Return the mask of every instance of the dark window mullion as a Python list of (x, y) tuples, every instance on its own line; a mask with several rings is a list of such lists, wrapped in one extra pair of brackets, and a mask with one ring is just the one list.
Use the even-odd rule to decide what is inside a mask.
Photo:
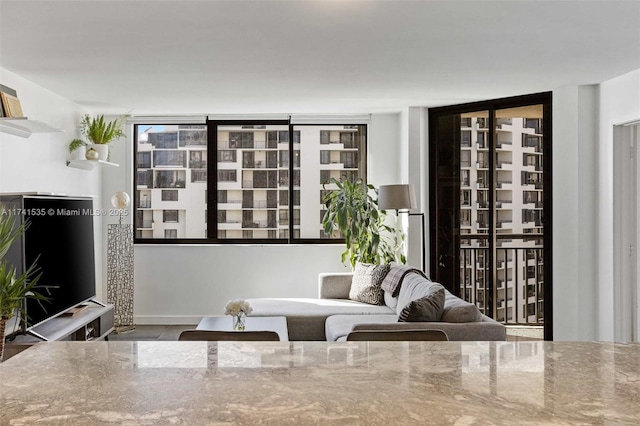
[(489, 148), (490, 152), (489, 157), (489, 201), (489, 231), (488, 242), (489, 260), (491, 267), (488, 272), (488, 277), (484, 277), (489, 286), (487, 293), (491, 294), (489, 310), (492, 312), (493, 319), (497, 318), (496, 287), (497, 253), (496, 228), (496, 219), (497, 215), (495, 202), (497, 195), (496, 180), (497, 182), (496, 157), (497, 153), (496, 146), (496, 141), (497, 137), (496, 130), (495, 107), (491, 106), (488, 109), (488, 126)]
[(293, 132), (294, 126), (289, 119), (288, 130), (289, 128), (289, 142), (288, 144), (289, 148), (288, 152), (289, 156), (289, 175), (288, 184), (289, 189), (288, 194), (289, 220), (288, 229), (289, 227), (288, 238), (288, 244), (292, 244), (294, 237), (294, 189), (294, 171), (295, 167), (294, 160), (294, 141)]
[(218, 170), (217, 157), (217, 124), (209, 121), (207, 121), (207, 201), (207, 240), (218, 240), (218, 227), (217, 182), (217, 174)]

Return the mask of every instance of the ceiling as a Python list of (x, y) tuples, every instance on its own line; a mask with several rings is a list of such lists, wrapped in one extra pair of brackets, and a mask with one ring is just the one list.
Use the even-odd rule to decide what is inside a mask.
[(105, 113), (160, 114), (335, 113), (362, 113), (398, 111), (407, 106), (437, 106), (552, 90), (565, 85), (594, 84), (640, 68), (640, 1), (345, 1), (224, 1), (110, 0), (58, 1), (0, 0), (0, 66), (94, 111)]

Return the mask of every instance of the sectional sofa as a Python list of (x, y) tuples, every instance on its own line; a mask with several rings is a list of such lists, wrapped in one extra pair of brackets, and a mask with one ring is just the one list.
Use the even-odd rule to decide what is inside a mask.
[(444, 305), (440, 316), (434, 320), (402, 322), (398, 321), (400, 311), (409, 299), (418, 299), (425, 287), (433, 285), (428, 279), (413, 275), (409, 275), (417, 295), (393, 295), (384, 290), (384, 304), (374, 304), (351, 300), (353, 273), (322, 273), (318, 279), (318, 298), (259, 298), (247, 299), (253, 309), (251, 316), (286, 316), (290, 340), (319, 340), (336, 341), (345, 340), (350, 331), (361, 330), (371, 330), (434, 329), (443, 330), (451, 340), (469, 340), (474, 341), (505, 340), (506, 333), (504, 325), (495, 321), (484, 315), (473, 305), (466, 302), (445, 290)]

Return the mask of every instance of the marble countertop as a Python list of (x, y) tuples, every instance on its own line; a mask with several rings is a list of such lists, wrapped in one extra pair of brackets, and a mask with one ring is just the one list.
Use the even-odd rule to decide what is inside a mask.
[(513, 425), (640, 424), (640, 345), (584, 342), (256, 342), (61, 342), (41, 343), (0, 364), (0, 425), (90, 425), (113, 424), (127, 425), (296, 424), (355, 424), (378, 425), (400, 424)]

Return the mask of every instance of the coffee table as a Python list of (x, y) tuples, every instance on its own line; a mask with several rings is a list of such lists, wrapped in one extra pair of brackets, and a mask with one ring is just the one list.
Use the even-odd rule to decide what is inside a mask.
[[(272, 316), (268, 317), (254, 316), (247, 316), (245, 319), (245, 331), (274, 331), (278, 334), (281, 341), (288, 341), (288, 331), (286, 317), (282, 316)], [(233, 321), (232, 316), (218, 316), (214, 317), (203, 317), (196, 328), (198, 330), (233, 331), (232, 325)]]

